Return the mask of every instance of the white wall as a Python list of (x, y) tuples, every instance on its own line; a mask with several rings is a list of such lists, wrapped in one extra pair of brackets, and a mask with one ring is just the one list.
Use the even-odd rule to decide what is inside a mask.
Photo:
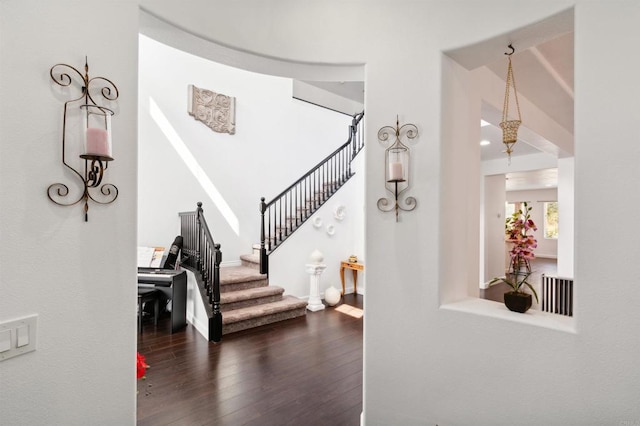
[[(0, 6), (0, 198), (0, 238), (2, 242), (0, 261), (0, 322), (33, 314), (38, 314), (36, 351), (0, 362), (0, 425), (135, 425), (136, 277), (136, 182), (137, 154), (136, 127), (137, 93), (136, 63), (138, 34), (137, 3), (132, 1), (1, 1)], [(88, 222), (83, 221), (82, 204), (62, 208), (47, 199), (47, 186), (57, 182), (67, 184), (71, 192), (68, 198), (79, 197), (78, 178), (62, 166), (61, 134), (64, 102), (80, 92), (59, 90), (49, 75), (50, 68), (57, 63), (66, 63), (84, 72), (85, 54), (88, 58), (90, 77), (102, 76), (114, 81), (120, 93), (113, 122), (113, 153), (115, 160), (108, 168), (104, 181), (117, 185), (120, 196), (106, 207), (90, 202)], [(78, 150), (68, 160), (75, 165)]]
[[(338, 289), (342, 288), (339, 271), (341, 262), (353, 254), (358, 257), (358, 262), (365, 265), (365, 270), (357, 273), (357, 292), (363, 295), (365, 287), (367, 263), (364, 251), (364, 206), (362, 202), (364, 182), (363, 158), (365, 152), (361, 152), (352, 164), (355, 175), (297, 231), (285, 243), (269, 256), (269, 276), (270, 284), (284, 287), (287, 293), (308, 298), (310, 287), (310, 277), (305, 271), (305, 265), (310, 263), (310, 254), (317, 249), (324, 255), (323, 263), (327, 266), (320, 279), (320, 292), (324, 293), (326, 289), (332, 286)], [(349, 270), (345, 270), (345, 288), (347, 293), (353, 292), (353, 273)], [(343, 220), (336, 219), (334, 209), (343, 205), (345, 213)], [(334, 235), (329, 235), (327, 227), (333, 226)], [(318, 218), (321, 226), (317, 227), (312, 223)]]
[(575, 182), (574, 175), (574, 158), (564, 158), (558, 160), (558, 204), (559, 210), (558, 249), (558, 256), (557, 275), (561, 277), (574, 278), (574, 255), (575, 247), (574, 220), (575, 216), (574, 201)]
[(533, 231), (532, 234), (537, 240), (537, 247), (534, 251), (535, 255), (539, 257), (554, 258), (558, 257), (558, 239), (548, 239), (544, 238), (544, 202), (558, 201), (558, 190), (555, 188), (549, 188), (547, 189), (516, 191), (510, 191), (506, 193), (506, 201), (513, 203), (518, 201), (522, 202), (526, 201), (531, 209), (531, 218), (537, 226), (537, 231)]
[(187, 279), (187, 302), (186, 317), (187, 321), (193, 325), (205, 339), (208, 339), (209, 333), (209, 319), (203, 299), (200, 295), (200, 291), (194, 273), (186, 269)]
[[(169, 246), (179, 232), (177, 212), (195, 210), (197, 201), (202, 201), (206, 219), (214, 238), (222, 245), (223, 263), (238, 262), (240, 255), (251, 253), (252, 244), (259, 243), (260, 233), (259, 201), (261, 196), (271, 199), (347, 140), (351, 117), (291, 98), (292, 79), (258, 74), (219, 64), (169, 47), (145, 36), (140, 36), (140, 47), (139, 207), (138, 216), (139, 224), (138, 241), (141, 246)], [(187, 114), (187, 84), (236, 97), (236, 131), (234, 135), (216, 133)], [(184, 160), (158, 122), (159, 109), (187, 154), (201, 171), (199, 179), (193, 172), (194, 167)], [(214, 189), (208, 190), (207, 181)]]
[(360, 102), (355, 101), (328, 91), (324, 89), (302, 81), (294, 80), (292, 90), (292, 96), (297, 99), (312, 103), (318, 105), (353, 116), (363, 111), (364, 105)]
[(481, 287), (486, 288), (486, 284), (495, 277), (503, 276), (505, 269), (504, 253), (505, 245), (505, 203), (506, 199), (505, 184), (506, 183), (504, 175), (483, 176), (484, 187), (483, 206), (483, 234), (479, 240), (483, 242), (484, 252), (484, 269), (480, 275), (482, 278), (480, 282)]
[[(595, 425), (636, 422), (639, 418), (640, 371), (636, 366), (640, 346), (637, 278), (640, 274), (640, 248), (633, 238), (619, 238), (633, 232), (618, 210), (600, 208), (623, 201), (630, 212), (640, 208), (636, 169), (640, 156), (635, 139), (640, 86), (634, 84), (640, 59), (634, 52), (640, 35), (640, 5), (631, 1), (558, 0), (553, 2), (510, 1), (403, 1), (247, 2), (143, 0), (142, 4), (156, 15), (231, 47), (309, 63), (366, 63), (366, 141), (375, 141), (377, 129), (399, 118), (417, 124), (422, 134), (412, 147), (414, 193), (420, 204), (414, 212), (403, 214), (399, 223), (375, 208), (375, 202), (383, 193), (383, 148), (371, 143), (365, 154), (365, 203), (367, 280), (364, 353), (364, 420), (366, 425), (572, 424)], [(3, 246), (1, 316), (9, 318), (36, 310), (45, 318), (38, 352), (0, 363), (2, 412), (14, 424), (18, 415), (30, 417), (24, 423), (86, 424), (86, 419), (105, 419), (104, 424), (133, 424), (135, 320), (134, 291), (125, 283), (135, 272), (135, 161), (135, 38), (132, 33), (137, 13), (125, 2), (1, 2), (0, 42), (2, 154), (0, 158)], [(452, 129), (459, 128), (459, 143), (473, 145), (478, 122), (464, 90), (452, 93), (452, 79), (465, 86), (467, 78), (441, 52), (499, 37), (502, 48), (510, 32), (575, 5), (575, 279), (581, 283), (575, 306), (576, 316), (563, 328), (540, 313), (523, 315), (502, 311), (498, 303), (464, 299), (443, 305), (443, 290), (451, 296), (477, 291), (478, 262), (468, 244), (479, 246), (477, 195), (451, 177), (456, 173), (478, 175), (470, 155), (459, 155)], [(74, 210), (49, 204), (43, 190), (60, 172), (55, 146), (43, 144), (57, 134), (59, 103), (50, 97), (47, 69), (72, 54), (74, 64), (86, 52), (94, 65), (120, 83), (124, 95), (117, 136), (132, 143), (119, 146), (112, 174), (122, 193), (114, 205), (93, 209), (89, 224), (77, 223)], [(30, 273), (37, 258), (48, 279)], [(623, 292), (601, 290), (611, 283)], [(455, 267), (468, 270), (457, 275), (450, 272)]]

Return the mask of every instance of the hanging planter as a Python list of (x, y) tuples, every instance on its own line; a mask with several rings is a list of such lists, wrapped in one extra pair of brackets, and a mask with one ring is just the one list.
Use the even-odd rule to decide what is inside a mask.
[[(515, 51), (512, 45), (507, 46), (511, 49), (511, 53), (505, 53), (508, 57), (508, 64), (504, 102), (503, 106), (502, 121), (500, 125), (503, 132), (503, 142), (506, 148), (504, 152), (506, 153), (510, 164), (511, 160), (511, 154), (513, 151), (513, 147), (517, 141), (517, 135), (518, 129), (522, 121), (517, 94), (515, 80), (512, 67), (511, 56)], [(517, 120), (509, 120), (509, 115), (510, 93), (511, 86), (513, 86), (513, 91), (517, 112)]]

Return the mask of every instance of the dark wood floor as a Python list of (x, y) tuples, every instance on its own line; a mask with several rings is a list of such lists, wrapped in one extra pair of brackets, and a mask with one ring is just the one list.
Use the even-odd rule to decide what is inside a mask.
[[(224, 336), (220, 344), (209, 343), (189, 324), (185, 330), (170, 335), (168, 318), (162, 318), (156, 328), (152, 322), (147, 322), (138, 340), (138, 350), (145, 356), (150, 367), (147, 371), (147, 379), (138, 381), (137, 414), (137, 425), (336, 425), (359, 426), (362, 409), (362, 320), (337, 311), (333, 307), (314, 313), (310, 312), (304, 317)], [(359, 308), (363, 308), (363, 296), (346, 295), (343, 302)]]

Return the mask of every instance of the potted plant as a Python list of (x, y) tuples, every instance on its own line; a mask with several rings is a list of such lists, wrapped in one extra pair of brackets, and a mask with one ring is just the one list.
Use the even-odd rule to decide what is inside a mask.
[(524, 209), (520, 209), (511, 215), (505, 222), (505, 232), (507, 240), (512, 243), (512, 247), (510, 251), (510, 262), (508, 270), (505, 277), (498, 277), (490, 281), (490, 285), (500, 281), (505, 283), (511, 287), (513, 290), (504, 294), (504, 302), (508, 309), (512, 311), (523, 313), (527, 311), (531, 306), (532, 302), (531, 294), (524, 291), (525, 286), (530, 289), (538, 302), (538, 296), (536, 290), (527, 280), (531, 274), (530, 260), (534, 258), (534, 250), (537, 246), (537, 241), (530, 232), (536, 231), (537, 228), (531, 217), (530, 213), (532, 209), (525, 201), (523, 204)]

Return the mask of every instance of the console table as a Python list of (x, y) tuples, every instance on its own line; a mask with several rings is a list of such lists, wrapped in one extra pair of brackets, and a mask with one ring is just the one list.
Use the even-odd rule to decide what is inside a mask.
[(340, 272), (341, 281), (342, 287), (342, 295), (346, 294), (345, 293), (345, 286), (344, 273), (345, 269), (351, 269), (353, 272), (354, 294), (357, 294), (357, 272), (364, 270), (364, 265), (360, 263), (355, 262), (341, 261)]

